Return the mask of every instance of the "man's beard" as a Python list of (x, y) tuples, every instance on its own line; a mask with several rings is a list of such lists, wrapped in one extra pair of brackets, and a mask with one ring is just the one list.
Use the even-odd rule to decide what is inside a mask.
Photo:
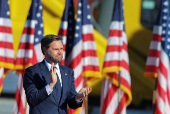
[(60, 63), (63, 57), (63, 55), (61, 55), (61, 59), (58, 59), (52, 56), (51, 55), (47, 49), (47, 54), (49, 59), (53, 62), (56, 63)]

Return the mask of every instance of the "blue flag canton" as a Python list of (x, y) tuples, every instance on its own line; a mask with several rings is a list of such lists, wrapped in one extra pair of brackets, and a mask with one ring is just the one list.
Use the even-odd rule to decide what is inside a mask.
[(68, 19), (69, 6), (69, 5), (71, 1), (70, 0), (66, 0), (66, 3), (63, 15), (62, 20), (63, 21), (67, 21)]
[(43, 19), (42, 13), (42, 9), (43, 9), (42, 5), (41, 0), (38, 0), (35, 7), (36, 7), (36, 16), (35, 21), (36, 19), (35, 23), (36, 21), (35, 26), (34, 41), (34, 45), (39, 44), (43, 36), (43, 32), (44, 34), (43, 29), (43, 25), (44, 27), (43, 22), (42, 17)]
[(121, 0), (115, 0), (114, 8), (113, 15), (113, 21), (119, 21), (119, 22), (124, 20), (123, 9), (123, 1)]
[(69, 56), (73, 47), (74, 36), (75, 28), (75, 24), (74, 13), (74, 9), (73, 0), (71, 0), (69, 3), (69, 4), (68, 8), (69, 6), (68, 19), (67, 18), (68, 23), (67, 36), (66, 51), (66, 59), (68, 56), (68, 54)]
[(161, 16), (162, 20), (162, 35), (161, 44), (162, 48), (166, 53), (169, 57), (169, 61), (170, 59), (170, 24), (169, 9), (169, 1), (167, 0), (162, 0), (162, 9), (161, 7), (162, 13), (162, 18)]
[(42, 6), (41, 0), (33, 0), (28, 14), (27, 20), (33, 21), (35, 22), (35, 26), (34, 30), (35, 28), (34, 35), (34, 45), (39, 44), (43, 36), (43, 26), (42, 15), (42, 11), (43, 7)]
[(10, 18), (9, 4), (10, 2), (7, 0), (1, 0), (0, 3), (0, 17), (6, 18)]
[(88, 4), (87, 0), (79, 0), (77, 13), (77, 17), (75, 29), (74, 44), (75, 46), (82, 38), (82, 25), (88, 25), (93, 23), (91, 23), (91, 19), (90, 10), (89, 12), (90, 6)]

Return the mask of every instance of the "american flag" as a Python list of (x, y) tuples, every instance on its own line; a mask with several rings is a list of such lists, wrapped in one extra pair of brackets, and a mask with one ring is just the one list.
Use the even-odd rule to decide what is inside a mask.
[(120, 72), (120, 77), (121, 81), (120, 84), (121, 89), (120, 98), (121, 98), (120, 105), (120, 112), (121, 114), (125, 114), (126, 112), (126, 105), (129, 105), (132, 99), (131, 90), (131, 82), (129, 70), (129, 61), (127, 45), (127, 40), (125, 31), (125, 27), (123, 13), (123, 5), (122, 0), (115, 0), (114, 10), (113, 13), (113, 18), (110, 27), (109, 37), (108, 39), (107, 48), (104, 61), (103, 70), (104, 79), (103, 81), (101, 97), (101, 114), (117, 114), (118, 112), (118, 87), (119, 79), (118, 81), (119, 75), (119, 70)]
[(38, 62), (43, 60), (44, 57), (41, 51), (41, 46), (40, 42), (42, 37), (43, 37), (43, 30), (42, 11), (42, 7), (41, 0), (33, 0), (32, 3), (24, 28), (23, 33), (21, 37), (19, 48), (17, 53), (16, 64), (16, 70), (20, 71), (19, 72), (19, 77), (17, 89), (16, 94), (16, 98), (15, 96), (16, 101), (15, 101), (13, 113), (16, 114), (21, 113), (19, 114), (23, 114), (25, 112), (26, 102), (25, 92), (22, 85), (23, 81), (23, 73), (25, 69), (26, 68), (31, 65), (33, 65)]
[(63, 54), (63, 58), (60, 64), (65, 65), (66, 50), (67, 35), (68, 23), (68, 21), (72, 16), (73, 15), (74, 18), (74, 14), (71, 15), (68, 14), (71, 13), (72, 13), (72, 9), (70, 9), (74, 7), (73, 6), (71, 3), (71, 0), (66, 0), (65, 10), (64, 11), (60, 26), (60, 29), (58, 34), (61, 38), (62, 36), (63, 42), (63, 48), (64, 46)]
[(1, 93), (3, 85), (3, 78), (5, 78), (6, 72), (3, 72), (8, 70), (6, 69), (14, 69), (14, 56), (13, 43), (13, 39), (11, 25), (12, 27), (10, 16), (9, 5), (9, 1), (7, 0), (1, 0), (0, 3), (0, 93)]
[[(87, 0), (79, 0), (77, 12), (77, 16), (75, 28), (75, 33), (73, 38), (73, 44), (69, 43), (71, 42), (67, 42), (70, 46), (74, 46), (73, 47), (70, 54), (68, 56), (66, 60), (66, 62), (67, 66), (68, 66), (74, 70), (75, 82), (75, 86), (77, 91), (78, 91), (83, 87), (84, 83), (84, 81), (83, 76), (91, 78), (101, 78), (101, 75), (99, 71), (99, 63), (96, 52), (96, 46), (93, 35), (93, 26), (91, 22), (91, 18), (90, 11), (89, 12), (90, 7), (88, 4)], [(82, 114), (85, 113), (84, 110), (84, 104), (83, 107), (73, 111), (72, 109), (72, 113), (78, 113)], [(69, 111), (68, 111), (69, 113), (71, 112)]]
[(155, 110), (155, 114), (168, 114), (170, 111), (170, 65), (170, 24), (169, 5), (169, 0), (162, 0), (160, 5), (161, 5), (160, 11), (158, 16), (153, 30), (153, 34), (152, 41), (151, 41), (149, 54), (147, 60), (145, 74), (146, 77), (153, 78), (157, 77), (157, 86), (156, 95)]

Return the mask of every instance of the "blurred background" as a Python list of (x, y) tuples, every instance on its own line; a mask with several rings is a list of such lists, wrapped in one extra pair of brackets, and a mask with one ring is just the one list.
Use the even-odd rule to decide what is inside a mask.
[[(152, 114), (152, 101), (154, 84), (155, 83), (144, 77), (145, 66), (147, 57), (148, 55), (150, 42), (152, 38), (152, 31), (160, 6), (160, 0), (124, 0), (124, 10), (125, 28), (127, 36), (128, 41), (129, 63), (131, 79), (132, 102), (127, 108), (127, 114)], [(90, 7), (90, 11), (92, 18), (92, 22), (95, 29), (94, 35), (97, 47), (97, 54), (99, 58), (100, 66), (100, 70), (102, 70), (102, 67), (106, 48), (108, 35), (109, 33), (109, 28), (111, 23), (113, 10), (114, 6), (114, 0), (88, 0)], [(65, 5), (65, 0), (47, 0), (49, 1), (42, 0), (43, 12), (44, 34), (58, 34), (59, 28)], [(22, 32), (31, 3), (31, 0), (10, 0), (10, 8), (12, 23), (12, 32), (14, 39), (14, 44), (15, 56), (19, 45), (19, 43)], [(17, 88), (18, 77), (14, 71), (5, 77), (3, 81), (3, 87), (2, 92), (0, 96), (0, 114), (11, 114), (12, 112), (15, 99), (16, 88)], [(103, 78), (97, 81), (91, 85), (93, 89), (92, 93), (89, 95), (88, 102), (88, 110), (89, 114), (98, 114), (100, 111), (100, 98)], [(75, 12), (78, 4), (78, 0), (74, 0)]]

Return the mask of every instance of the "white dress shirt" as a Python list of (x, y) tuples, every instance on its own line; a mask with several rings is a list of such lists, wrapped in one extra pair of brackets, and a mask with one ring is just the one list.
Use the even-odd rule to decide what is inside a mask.
[[(61, 86), (62, 88), (62, 80), (60, 71), (58, 63), (54, 66), (57, 68), (56, 71), (57, 75), (58, 75)], [(50, 95), (53, 90), (50, 89), (49, 85), (48, 83), (45, 87), (48, 95)], [(46, 64), (48, 69), (49, 69), (50, 72), (51, 69), (51, 64), (46, 61), (46, 59), (44, 59), (45, 63)], [(58, 80), (57, 79), (57, 81), (58, 81)]]

